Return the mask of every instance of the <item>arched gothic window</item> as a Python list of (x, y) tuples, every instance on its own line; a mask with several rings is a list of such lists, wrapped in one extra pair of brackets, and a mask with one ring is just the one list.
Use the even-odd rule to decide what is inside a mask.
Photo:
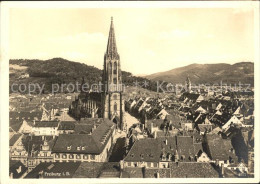
[(110, 70), (109, 74), (112, 74), (112, 62), (109, 62), (109, 72)]
[(117, 111), (117, 103), (115, 101), (114, 107), (114, 111)]
[(116, 76), (113, 80), (113, 83), (116, 84), (117, 83), (117, 79)]
[(117, 62), (114, 62), (114, 66), (113, 70), (114, 72), (112, 73), (117, 74)]

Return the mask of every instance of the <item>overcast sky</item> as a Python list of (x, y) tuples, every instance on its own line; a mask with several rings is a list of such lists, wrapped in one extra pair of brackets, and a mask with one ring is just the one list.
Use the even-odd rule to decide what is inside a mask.
[(149, 74), (164, 71), (194, 63), (234, 63), (244, 61), (253, 61), (254, 51), (254, 43), (253, 10), (247, 8), (242, 9), (220, 8), (211, 9), (201, 8), (180, 9), (182, 8), (147, 9), (89, 9), (84, 8), (80, 9), (12, 9), (10, 13), (10, 58), (15, 59), (50, 59), (55, 57), (59, 57), (95, 66), (102, 69), (104, 54), (106, 47), (110, 23), (110, 17), (114, 16), (114, 23), (117, 45), (121, 60), (121, 66), (123, 70), (131, 72), (134, 74)]

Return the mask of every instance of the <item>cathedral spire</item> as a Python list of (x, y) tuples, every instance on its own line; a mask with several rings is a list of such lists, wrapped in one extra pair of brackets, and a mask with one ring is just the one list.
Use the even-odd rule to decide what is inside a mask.
[(116, 44), (115, 34), (114, 30), (113, 17), (111, 17), (111, 23), (110, 27), (108, 40), (107, 47), (106, 55), (109, 57), (111, 57), (111, 59), (117, 58), (118, 56)]
[(188, 74), (186, 81), (186, 88), (187, 92), (189, 92), (190, 94), (191, 90), (191, 82)]

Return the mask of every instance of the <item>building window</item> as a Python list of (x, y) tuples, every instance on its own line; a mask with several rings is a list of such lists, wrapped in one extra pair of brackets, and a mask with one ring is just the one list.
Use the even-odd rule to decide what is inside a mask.
[(114, 62), (114, 74), (117, 74), (117, 62)]
[(70, 154), (69, 157), (71, 159), (73, 159), (74, 155), (73, 157), (73, 154)]
[(80, 159), (80, 155), (76, 155), (76, 158), (79, 159)]
[(91, 160), (95, 160), (95, 155), (91, 155), (90, 158)]
[(117, 77), (113, 78), (113, 83), (116, 84), (117, 82), (117, 78), (115, 78)]
[(117, 99), (117, 95), (115, 93), (113, 96), (114, 101), (115, 100)]
[(117, 111), (117, 103), (115, 103), (114, 106), (114, 111)]
[(88, 155), (84, 155), (84, 159), (87, 160), (88, 159)]
[(112, 63), (110, 61), (109, 65), (109, 69), (111, 74), (112, 74)]
[(65, 159), (67, 158), (67, 155), (65, 154), (63, 154), (62, 158)]
[(117, 62), (114, 62), (114, 71), (117, 71)]

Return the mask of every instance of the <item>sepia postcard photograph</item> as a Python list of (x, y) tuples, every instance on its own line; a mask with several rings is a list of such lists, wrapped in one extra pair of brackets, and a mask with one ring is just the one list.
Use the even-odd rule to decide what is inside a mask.
[(185, 182), (210, 183), (259, 183), (259, 101), (259, 1), (216, 1), (140, 2), (25, 2), (1, 2), (1, 154), (1, 183), (90, 183), (181, 183)]

